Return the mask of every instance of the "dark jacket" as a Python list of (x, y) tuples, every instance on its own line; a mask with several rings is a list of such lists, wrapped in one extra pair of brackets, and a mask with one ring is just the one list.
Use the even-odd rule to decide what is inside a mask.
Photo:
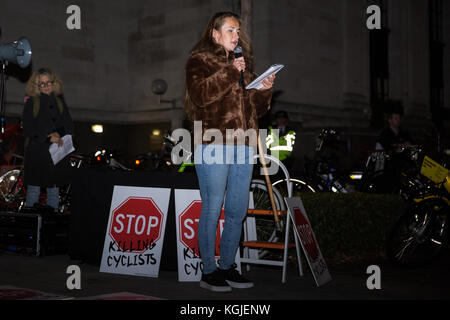
[(398, 134), (395, 134), (390, 127), (385, 127), (381, 132), (378, 138), (378, 142), (382, 145), (383, 149), (387, 151), (391, 151), (395, 150), (397, 144), (413, 143), (411, 137), (408, 132), (405, 131), (400, 128)]
[[(188, 114), (193, 114), (193, 120), (202, 121), (203, 124), (202, 133), (209, 129), (219, 129), (225, 139), (227, 129), (237, 130), (238, 129), (245, 131), (249, 129), (258, 129), (258, 118), (262, 116), (270, 107), (270, 103), (272, 95), (272, 89), (262, 91), (254, 89), (246, 90), (245, 86), (249, 84), (256, 76), (248, 71), (244, 72), (244, 87), (239, 87), (240, 73), (232, 64), (232, 53), (228, 59), (224, 50), (222, 54), (218, 54), (206, 52), (191, 55), (186, 64), (186, 85), (190, 98), (194, 105), (192, 110), (187, 110)], [(225, 142), (217, 141), (218, 144), (225, 144)]]
[(44, 187), (53, 186), (61, 186), (69, 184), (71, 179), (71, 168), (69, 162), (69, 156), (62, 160), (56, 165), (54, 165), (49, 152), (49, 147), (51, 144), (48, 137), (49, 133), (58, 132), (62, 138), (65, 134), (73, 134), (73, 123), (66, 104), (63, 98), (59, 97), (63, 103), (62, 113), (60, 112), (57, 101), (53, 93), (50, 95), (42, 94), (39, 96), (40, 104), (38, 115), (34, 116), (33, 111), (34, 102), (33, 98), (29, 98), (25, 104), (23, 112), (23, 123), (24, 135), (26, 139), (24, 171), (24, 183), (27, 185), (32, 185)]

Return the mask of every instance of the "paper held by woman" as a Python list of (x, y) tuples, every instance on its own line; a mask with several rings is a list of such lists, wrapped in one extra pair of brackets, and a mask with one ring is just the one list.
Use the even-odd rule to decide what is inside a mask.
[(73, 146), (72, 136), (70, 135), (66, 135), (61, 138), (63, 142), (63, 144), (60, 148), (57, 143), (52, 143), (49, 148), (49, 151), (54, 164), (55, 165), (65, 157), (76, 149)]
[(278, 72), (285, 66), (281, 64), (275, 64), (270, 67), (262, 74), (249, 84), (246, 88), (247, 90), (252, 89), (259, 89), (263, 87), (262, 81), (269, 76)]

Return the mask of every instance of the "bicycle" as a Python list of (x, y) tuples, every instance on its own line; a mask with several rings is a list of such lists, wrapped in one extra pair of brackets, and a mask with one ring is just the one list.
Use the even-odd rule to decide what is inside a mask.
[[(266, 181), (254, 176), (251, 181), (250, 186), (250, 191), (253, 195), (253, 208), (259, 210), (273, 210)], [(256, 230), (258, 241), (267, 241), (276, 242), (279, 240), (279, 236), (276, 230), (276, 225), (273, 214), (256, 219)], [(185, 156), (185, 161), (178, 165), (172, 165), (170, 166), (175, 167), (177, 172), (181, 173), (189, 171), (195, 172), (193, 153), (185, 148), (181, 145), (179, 145), (180, 151), (182, 151)], [(282, 211), (286, 210), (283, 195), (274, 184), (272, 184), (275, 206), (276, 206), (275, 211)], [(168, 133), (165, 138), (166, 149), (170, 151), (177, 145), (177, 141)], [(269, 155), (264, 155), (268, 160), (276, 162), (287, 174), (287, 171), (279, 160)], [(260, 256), (264, 255), (266, 251), (261, 251)], [(259, 158), (259, 155), (255, 155), (255, 160)], [(283, 226), (285, 222), (281, 221), (281, 226)], [(280, 181), (276, 184), (280, 187)]]
[(300, 181), (307, 182), (302, 186), (305, 190), (305, 185), (309, 186), (317, 192), (351, 193), (351, 192), (380, 193), (391, 194), (398, 193), (406, 200), (412, 198), (423, 183), (418, 174), (418, 163), (421, 157), (422, 149), (419, 145), (403, 146), (399, 146), (396, 150), (388, 152), (381, 150), (375, 150), (370, 152), (362, 170), (354, 170), (350, 171), (342, 170), (338, 168), (336, 149), (335, 145), (338, 141), (339, 137), (336, 131), (332, 129), (323, 129), (317, 137), (314, 158), (306, 161), (305, 166), (306, 177)]
[(354, 192), (355, 190), (354, 183), (362, 178), (362, 171), (354, 171), (348, 172), (344, 170), (340, 170), (337, 162), (338, 156), (336, 153), (338, 148), (337, 144), (340, 143), (340, 138), (336, 130), (328, 128), (322, 129), (316, 139), (316, 144), (313, 159), (305, 158), (305, 177), (300, 180), (300, 191), (345, 193)]
[(0, 178), (0, 199), (7, 210), (17, 207), (23, 206), (25, 198), (25, 194), (23, 191), (23, 166), (19, 167), (19, 166), (14, 169), (10, 170), (3, 174)]
[[(23, 183), (23, 178), (24, 170), (23, 166), (19, 166), (7, 172), (0, 177), (0, 200), (4, 205), (7, 210), (21, 211), (25, 208), (26, 192), (26, 187)], [(70, 196), (71, 184), (60, 188), (59, 199), (59, 204), (58, 213), (65, 213), (70, 212)], [(81, 155), (73, 154), (69, 159), (71, 167), (76, 169), (80, 168), (83, 164), (89, 160), (87, 157)]]
[(419, 191), (423, 188), (424, 182), (422, 177), (419, 172), (420, 168), (419, 162), (422, 158), (422, 148), (417, 145), (403, 146), (393, 151), (387, 152), (383, 150), (375, 150), (368, 158), (358, 189), (363, 192), (370, 193), (399, 194), (406, 200), (414, 198)]
[(392, 263), (404, 267), (411, 267), (424, 265), (431, 262), (443, 252), (447, 247), (448, 241), (450, 205), (450, 177), (447, 169), (428, 158), (425, 158), (422, 167), (421, 173), (429, 179), (429, 183), (422, 188), (420, 192), (412, 201), (412, 203), (400, 217), (396, 221), (391, 228), (388, 235), (386, 247), (387, 256)]
[(119, 159), (118, 153), (114, 150), (98, 150), (94, 155), (94, 159), (95, 159), (92, 164), (92, 166), (97, 167), (106, 167), (110, 169), (115, 170), (131, 171), (133, 170), (122, 164), (122, 163)]
[[(60, 188), (59, 199), (60, 197), (59, 203), (59, 207), (58, 211), (59, 213), (63, 213), (70, 212), (71, 204), (71, 184), (68, 185), (62, 188)], [(79, 169), (83, 166), (90, 163), (91, 162), (91, 158), (78, 154), (72, 154), (74, 155), (70, 155), (70, 165), (75, 169)]]

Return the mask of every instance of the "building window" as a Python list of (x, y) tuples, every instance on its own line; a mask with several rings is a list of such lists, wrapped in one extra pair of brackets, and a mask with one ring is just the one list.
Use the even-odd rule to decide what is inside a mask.
[(389, 27), (388, 26), (388, 0), (369, 0), (367, 5), (378, 5), (381, 10), (381, 17), (382, 25), (380, 30), (369, 30), (370, 78), (370, 96), (372, 113), (371, 126), (378, 128), (384, 126), (384, 106), (386, 101), (389, 100), (389, 71), (388, 48)]

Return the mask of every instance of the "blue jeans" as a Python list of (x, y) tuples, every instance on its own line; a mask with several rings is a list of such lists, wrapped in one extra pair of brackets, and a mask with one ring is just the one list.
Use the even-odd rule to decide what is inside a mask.
[[(203, 264), (203, 274), (213, 273), (217, 268), (215, 260), (216, 233), (221, 210), (225, 198), (225, 223), (220, 243), (220, 253), (219, 268), (223, 270), (229, 269), (234, 263), (236, 254), (240, 241), (243, 221), (247, 213), (249, 197), (249, 190), (253, 168), (253, 148), (244, 145), (238, 146), (216, 145), (201, 145), (196, 148), (194, 158), (196, 163), (203, 153), (203, 161), (195, 165), (199, 183), (202, 200), (202, 209), (197, 233), (200, 254)], [(220, 160), (213, 163), (204, 155), (211, 155)]]
[[(39, 186), (28, 185), (27, 187), (26, 204), (27, 207), (33, 207), (33, 205), (39, 201), (39, 199), (41, 187)], [(56, 211), (58, 210), (59, 202), (59, 188), (55, 186), (53, 187), (47, 187), (47, 205), (53, 207)]]

